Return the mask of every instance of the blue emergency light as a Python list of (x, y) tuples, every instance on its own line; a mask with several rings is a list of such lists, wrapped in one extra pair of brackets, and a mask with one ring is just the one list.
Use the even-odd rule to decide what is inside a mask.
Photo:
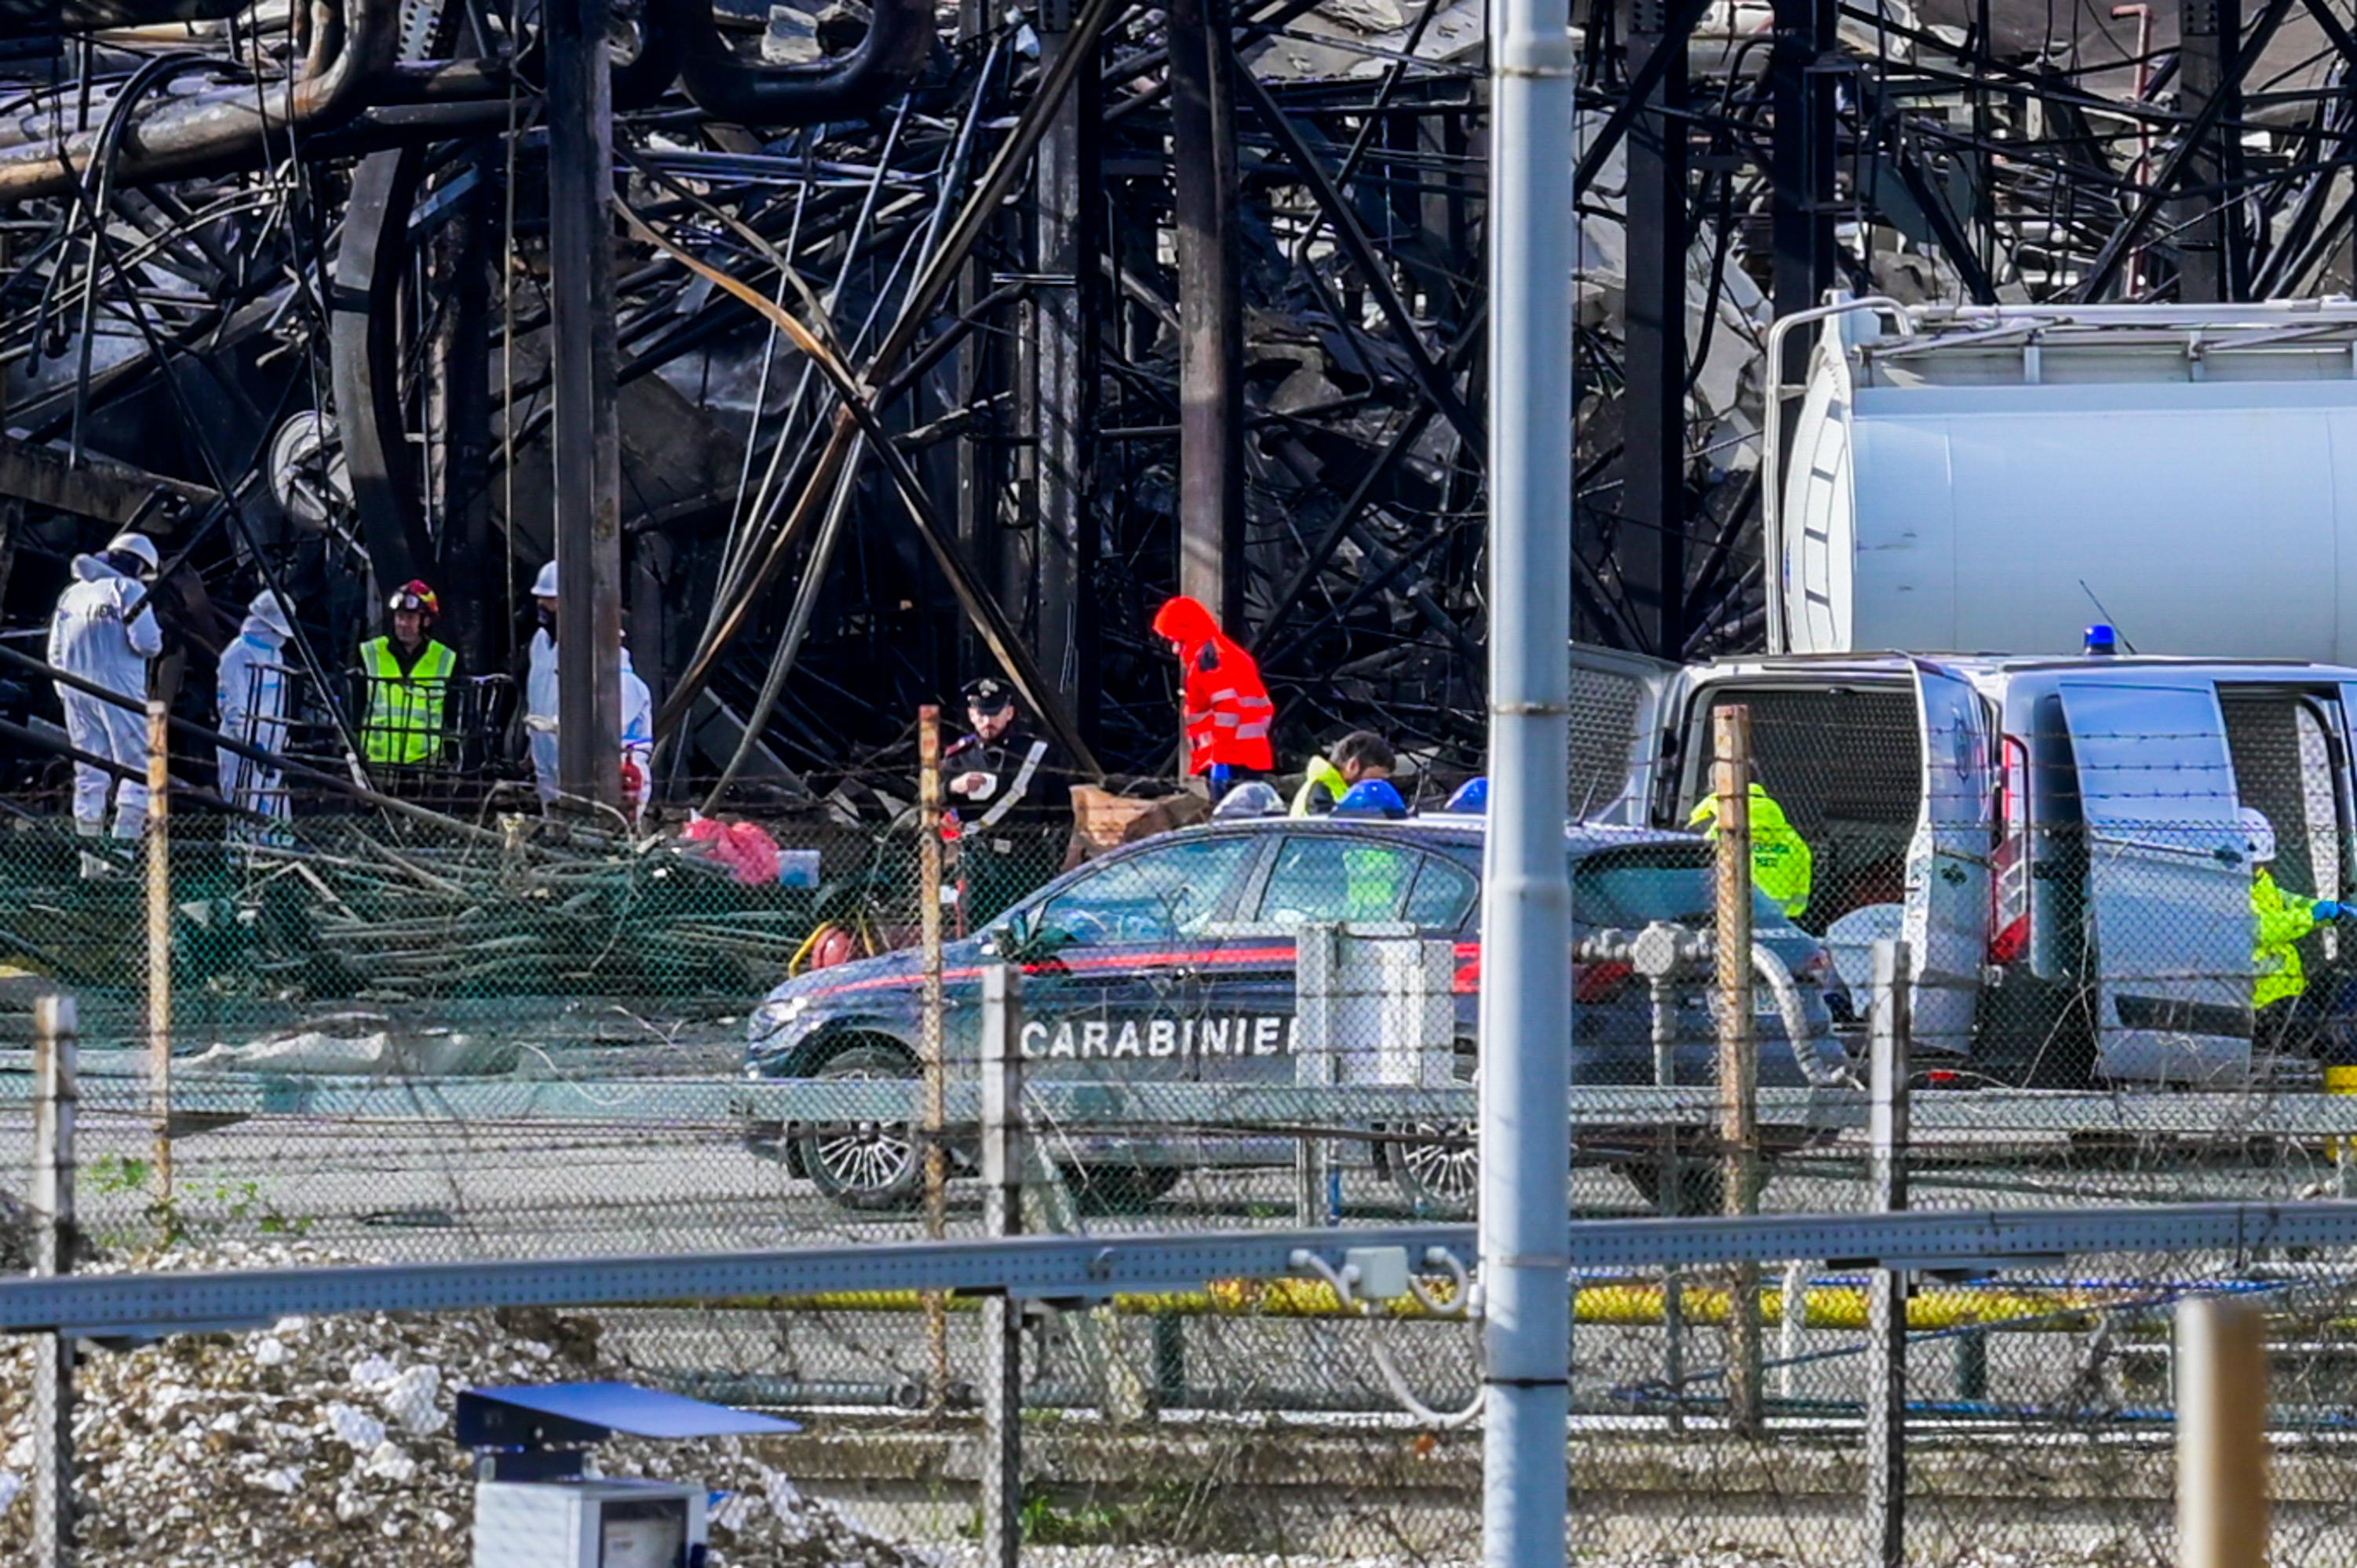
[(2097, 623), (2086, 627), (2083, 640), (2083, 652), (2090, 657), (2110, 657), (2117, 654), (2117, 639), (2115, 628), (2108, 624)]

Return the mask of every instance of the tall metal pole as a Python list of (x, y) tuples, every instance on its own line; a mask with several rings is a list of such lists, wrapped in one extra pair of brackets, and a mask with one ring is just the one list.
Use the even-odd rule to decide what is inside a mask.
[(553, 335), (554, 534), (558, 566), (559, 777), (564, 793), (616, 807), (620, 803), (619, 736), (620, 563), (619, 435), (615, 405), (616, 354), (611, 236), (612, 156), (609, 66), (610, 0), (551, 0), (546, 16), (549, 232)]
[(150, 808), (145, 827), (145, 905), (150, 1114), (153, 1136), (157, 1212), (168, 1215), (174, 1192), (169, 1123), (173, 1027), (168, 743), (169, 707), (163, 698), (149, 698), (146, 714), (146, 769)]
[[(54, 1276), (70, 1273), (75, 1242), (74, 1163), (78, 1018), (74, 998), (49, 994), (37, 1000), (33, 1118), (35, 1155), (31, 1197), (35, 1220), (33, 1273)], [(32, 1561), (38, 1568), (70, 1568), (77, 1554), (71, 1485), (74, 1467), (72, 1391), (75, 1339), (69, 1333), (50, 1332), (34, 1336), (33, 1416), (35, 1454)]]
[(1571, 138), (1576, 51), (1566, 0), (1498, 0), (1492, 26), (1490, 243), (1490, 815), (1485, 857), (1479, 1249), (1485, 1292), (1484, 1561), (1491, 1568), (1556, 1568), (1565, 1562), (1569, 1350), (1568, 1091), (1570, 891), (1564, 834), (1570, 684), (1573, 332), (1568, 258), (1575, 252)]

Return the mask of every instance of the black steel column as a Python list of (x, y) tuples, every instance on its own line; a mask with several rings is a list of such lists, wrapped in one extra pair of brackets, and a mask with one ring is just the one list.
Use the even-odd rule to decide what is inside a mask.
[(2234, 185), (2241, 173), (2241, 82), (2230, 79), (2242, 32), (2240, 0), (2179, 0), (2179, 109), (2190, 120), (2212, 100), (2223, 100), (2214, 127), (2187, 165), (2187, 183), (2210, 188), (2171, 203), (2169, 216), (2178, 254), (2179, 298), (2187, 304), (2240, 298), (2248, 286), (2237, 201), (2216, 193), (2215, 187)]
[(612, 805), (619, 804), (619, 656), (621, 624), (619, 444), (615, 401), (616, 344), (613, 305), (611, 107), (608, 52), (611, 0), (551, 0), (545, 10), (554, 411), (552, 461), (559, 593), (559, 774), (565, 793)]
[(1241, 386), (1243, 336), (1235, 225), (1236, 176), (1226, 0), (1172, 0), (1169, 14), (1176, 238), (1180, 324), (1179, 588), (1207, 605), (1223, 626), (1236, 628), (1243, 617), (1244, 452)]
[[(1088, 220), (1097, 203), (1094, 125), (1099, 103), (1094, 70), (1085, 70), (1061, 102), (1040, 142), (1034, 170), (1036, 303), (1033, 312), (1032, 465), (1035, 512), (1036, 650), (1043, 673), (1086, 733), (1092, 724), (1097, 677), (1092, 591), (1097, 550), (1091, 500), (1093, 443), (1087, 431), (1093, 391), (1090, 354), (1095, 247)], [(1071, 16), (1064, 0), (1051, 0), (1041, 11), (1043, 70), (1070, 44)]]
[[(1834, 59), (1838, 0), (1774, 0), (1770, 63), (1773, 128), (1770, 161), (1772, 188), (1773, 304), (1777, 316), (1787, 315), (1817, 306), (1835, 278), (1833, 198), (1837, 147), (1833, 75), (1819, 67)], [(1783, 376), (1796, 381), (1806, 372), (1807, 335), (1797, 331), (1787, 335)]]
[[(1010, 604), (998, 537), (1003, 416), (995, 413), (971, 424), (954, 439), (956, 526), (962, 552), (975, 564), (991, 595), (1003, 605)], [(954, 354), (955, 408), (980, 409), (1006, 388), (1005, 356), (996, 348), (996, 331), (975, 329), (963, 338)], [(960, 271), (956, 300), (961, 317), (973, 313), (994, 285), (985, 260), (970, 253)], [(995, 22), (985, 0), (960, 0), (959, 36), (962, 48), (974, 48), (987, 37)], [(962, 617), (957, 623), (961, 669), (976, 663), (976, 642)], [(979, 101), (968, 113), (983, 113)]]
[(1622, 493), (1615, 553), (1641, 650), (1672, 660), (1682, 659), (1684, 648), (1685, 491), (1684, 391), (1687, 371), (1685, 263), (1688, 242), (1687, 38), (1683, 33), (1669, 37), (1666, 0), (1632, 0), (1628, 62), (1632, 74), (1658, 51), (1671, 55), (1627, 141), (1627, 337)]
[(444, 640), (454, 640), (468, 670), (478, 674), (511, 663), (499, 551), (490, 504), (491, 407), (489, 349), (492, 329), (492, 215), (489, 199), (499, 165), (489, 143), (469, 159), (478, 178), (452, 219), (443, 250), (451, 305), (445, 331), (435, 345), (434, 386), (443, 452), (436, 499), (443, 529), (435, 585), (445, 604)]

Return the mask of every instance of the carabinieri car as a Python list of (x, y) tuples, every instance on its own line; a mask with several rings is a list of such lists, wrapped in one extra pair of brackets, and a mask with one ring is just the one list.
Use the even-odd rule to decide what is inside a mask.
[[(1026, 972), (1021, 1046), (1035, 1078), (1106, 1080), (1294, 1081), (1296, 931), (1318, 922), (1392, 922), (1456, 942), (1457, 1076), (1470, 1079), (1476, 1059), (1482, 818), (1426, 815), (1402, 821), (1270, 818), (1213, 822), (1129, 844), (1063, 875), (944, 953), (944, 1052), (953, 1072), (978, 1060), (980, 972), (995, 953), (1019, 958)], [(909, 948), (801, 975), (773, 989), (751, 1017), (745, 1072), (749, 1079), (910, 1078), (918, 1073), (921, 953)], [(1711, 922), (1713, 846), (1697, 836), (1642, 829), (1572, 825), (1565, 840), (1574, 875), (1575, 940), (1604, 928), (1635, 930), (1657, 919), (1698, 929)], [(756, 1124), (748, 1141), (848, 1208), (893, 1211), (915, 1204), (922, 1168), (905, 1126), (886, 1122), (784, 1124)], [(1056, 1138), (1053, 1154), (1080, 1200), (1107, 1207), (1162, 1196), (1189, 1169), (1289, 1163), (1290, 1141), (1174, 1134)], [(1763, 897), (1754, 901), (1754, 936), (1794, 973), (1809, 1036), (1796, 1049), (1768, 988), (1758, 991), (1759, 1082), (1797, 1087), (1845, 1067), (1827, 998), (1846, 1006), (1826, 950)], [(1656, 1074), (1649, 989), (1624, 963), (1577, 964), (1571, 1070), (1576, 1086), (1652, 1084)], [(1461, 1127), (1375, 1146), (1378, 1166), (1422, 1210), (1464, 1206), (1476, 1187), (1473, 1144)], [(1717, 1032), (1700, 981), (1675, 987), (1675, 1068), (1681, 1084), (1714, 1081)], [(1653, 1131), (1581, 1128), (1578, 1159), (1621, 1165), (1642, 1189), (1652, 1187)]]

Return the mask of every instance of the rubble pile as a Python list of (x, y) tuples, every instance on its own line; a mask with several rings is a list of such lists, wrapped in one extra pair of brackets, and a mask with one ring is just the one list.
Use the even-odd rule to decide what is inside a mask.
[[(601, 1352), (595, 1321), (541, 1311), (285, 1319), (264, 1333), (178, 1337), (128, 1353), (86, 1357), (77, 1372), (76, 1438), (82, 1568), (455, 1568), (470, 1561), (472, 1461), (450, 1435), (456, 1391), (465, 1386), (587, 1380), (628, 1375)], [(711, 1563), (770, 1568), (920, 1568), (921, 1561), (856, 1529), (761, 1462), (756, 1445), (721, 1440), (661, 1444), (618, 1440), (597, 1449), (591, 1462), (605, 1476), (692, 1477), (727, 1495), (713, 1512)], [(30, 1341), (18, 1339), (0, 1350), (0, 1562), (26, 1560), (31, 1525)], [(186, 1249), (119, 1265), (144, 1269), (309, 1266), (351, 1262), (298, 1244)]]

